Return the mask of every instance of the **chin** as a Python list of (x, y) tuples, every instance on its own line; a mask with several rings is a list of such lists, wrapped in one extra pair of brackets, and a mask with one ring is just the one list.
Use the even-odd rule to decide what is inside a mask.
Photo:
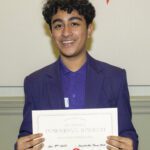
[(60, 53), (65, 57), (71, 58), (77, 56), (76, 54), (68, 54)]
[(77, 53), (76, 53), (68, 49), (69, 50), (65, 50), (60, 52), (63, 56), (68, 57), (73, 57), (79, 54)]

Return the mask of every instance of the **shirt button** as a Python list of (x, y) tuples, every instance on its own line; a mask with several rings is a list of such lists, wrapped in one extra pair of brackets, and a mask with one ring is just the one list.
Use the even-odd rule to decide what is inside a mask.
[(76, 94), (73, 94), (72, 97), (75, 98), (76, 96)]

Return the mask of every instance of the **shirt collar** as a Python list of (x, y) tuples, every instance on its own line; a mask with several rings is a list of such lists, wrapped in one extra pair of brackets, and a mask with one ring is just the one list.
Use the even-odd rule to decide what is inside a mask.
[[(88, 60), (87, 59), (86, 61), (81, 67), (80, 69), (75, 72), (73, 72), (66, 67), (63, 63), (61, 59), (62, 58), (59, 59), (61, 72), (65, 75), (69, 73), (73, 73), (84, 72), (82, 71), (86, 70), (86, 68)], [(86, 58), (88, 59), (88, 57)]]

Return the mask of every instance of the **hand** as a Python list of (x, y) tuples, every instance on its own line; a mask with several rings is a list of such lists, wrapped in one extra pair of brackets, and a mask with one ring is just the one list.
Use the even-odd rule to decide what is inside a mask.
[(44, 144), (43, 145), (44, 139), (43, 137), (42, 139), (42, 134), (38, 133), (40, 134), (33, 134), (19, 138), (16, 143), (17, 149), (15, 150), (41, 150)]
[(107, 148), (109, 150), (133, 150), (133, 141), (129, 138), (118, 136), (109, 136), (107, 141), (105, 142), (110, 145), (107, 146)]

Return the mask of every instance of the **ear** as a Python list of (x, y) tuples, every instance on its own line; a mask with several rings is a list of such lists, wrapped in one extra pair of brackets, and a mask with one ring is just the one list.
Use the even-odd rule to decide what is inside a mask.
[(52, 29), (50, 25), (49, 26), (49, 31), (51, 38), (52, 36)]
[(88, 30), (88, 38), (90, 38), (93, 32), (94, 28), (94, 26), (92, 22), (90, 25), (89, 23)]

